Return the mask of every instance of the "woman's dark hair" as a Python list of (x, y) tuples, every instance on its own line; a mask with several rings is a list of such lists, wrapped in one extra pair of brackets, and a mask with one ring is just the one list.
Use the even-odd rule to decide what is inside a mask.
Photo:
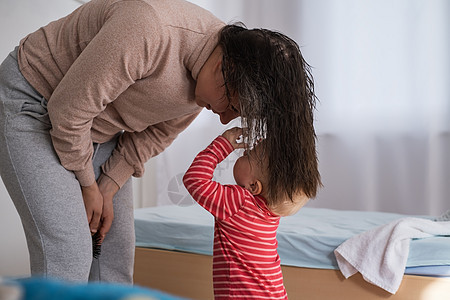
[(264, 154), (268, 159), (268, 188), (269, 202), (275, 202), (279, 199), (289, 197), (292, 201), (295, 195), (301, 192), (305, 193), (309, 198), (314, 198), (321, 183), (316, 150), (316, 136), (313, 124), (313, 112), (316, 102), (313, 79), (310, 66), (306, 63), (296, 42), (281, 33), (265, 29), (247, 29), (241, 22), (226, 26), (220, 32), (219, 43), (223, 51), (223, 58), (222, 67), (227, 93), (231, 92), (238, 95), (244, 132), (244, 136), (248, 139), (250, 148), (261, 139), (265, 139)]

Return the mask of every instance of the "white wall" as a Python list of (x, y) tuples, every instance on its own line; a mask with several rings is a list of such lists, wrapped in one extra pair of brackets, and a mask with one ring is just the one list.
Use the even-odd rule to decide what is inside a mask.
[[(19, 42), (22, 37), (55, 19), (67, 14), (80, 5), (74, 0), (0, 0), (0, 34), (1, 38), (0, 49), (0, 61), (2, 61), (8, 54)], [(29, 268), (28, 255), (25, 238), (19, 217), (2, 181), (0, 181), (0, 276), (23, 276), (29, 274)]]

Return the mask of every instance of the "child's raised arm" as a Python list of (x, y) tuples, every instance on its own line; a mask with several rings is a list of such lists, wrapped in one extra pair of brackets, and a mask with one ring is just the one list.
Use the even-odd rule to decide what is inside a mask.
[(241, 128), (233, 128), (225, 132), (223, 136), (218, 136), (209, 146), (198, 154), (183, 177), (183, 182), (186, 188), (196, 202), (212, 213), (215, 218), (222, 219), (228, 218), (237, 212), (240, 208), (245, 199), (246, 190), (236, 185), (223, 185), (213, 180), (213, 174), (216, 166), (238, 147), (242, 147), (243, 144), (236, 142), (241, 132)]

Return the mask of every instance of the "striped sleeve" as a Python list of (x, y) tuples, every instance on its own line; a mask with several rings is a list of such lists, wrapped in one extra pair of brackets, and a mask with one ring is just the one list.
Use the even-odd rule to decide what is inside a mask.
[(205, 149), (198, 154), (185, 174), (183, 178), (183, 182), (186, 188), (196, 202), (197, 202), (212, 214), (215, 218), (222, 219), (227, 219), (239, 210), (243, 202), (245, 190), (237, 186), (231, 185), (224, 185), (212, 180), (214, 171), (217, 165), (227, 157), (234, 149), (230, 142), (220, 135)]

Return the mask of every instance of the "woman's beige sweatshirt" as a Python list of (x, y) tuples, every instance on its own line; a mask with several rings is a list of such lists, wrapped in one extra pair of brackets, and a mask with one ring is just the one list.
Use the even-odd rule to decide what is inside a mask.
[(165, 149), (193, 120), (202, 109), (195, 104), (195, 82), (200, 70), (218, 42), (218, 33), (225, 24), (207, 11), (191, 3), (180, 0), (92, 0), (64, 18), (50, 23), (24, 38), (20, 43), (18, 58), (20, 70), (29, 82), (48, 102), (48, 111), (52, 126), (51, 135), (54, 147), (64, 167), (74, 172), (81, 185), (86, 186), (95, 182), (92, 164), (93, 142), (106, 142), (119, 132), (125, 131), (111, 157), (103, 166), (103, 171), (121, 187), (131, 175), (138, 177), (143, 175), (145, 162)]

